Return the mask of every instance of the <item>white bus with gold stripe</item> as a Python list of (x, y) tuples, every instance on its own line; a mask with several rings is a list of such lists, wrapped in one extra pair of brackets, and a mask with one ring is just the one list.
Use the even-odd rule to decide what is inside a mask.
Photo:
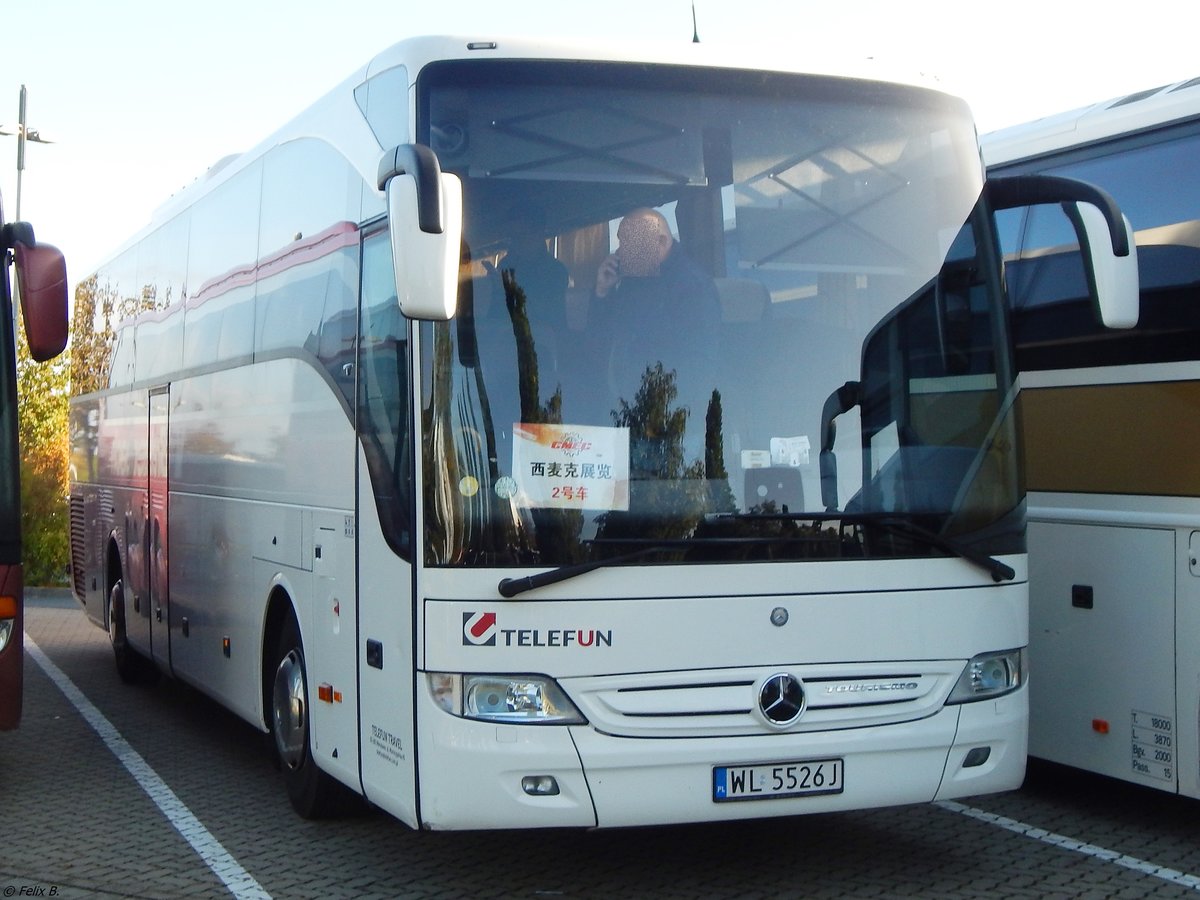
[(1051, 173), (1091, 182), (1113, 195), (1135, 229), (1141, 293), (1140, 315), (1133, 328), (1107, 329), (1092, 311), (1077, 253), (1063, 252), (1073, 241), (1071, 227), (1061, 209), (1046, 204), (1002, 212), (999, 218), (1020, 374), (1030, 526), (1031, 656), (1036, 677), (1031, 692), (1031, 755), (1196, 798), (1200, 793), (1200, 564), (1200, 277), (1200, 79), (1149, 90), (987, 135), (982, 142), (990, 176)]

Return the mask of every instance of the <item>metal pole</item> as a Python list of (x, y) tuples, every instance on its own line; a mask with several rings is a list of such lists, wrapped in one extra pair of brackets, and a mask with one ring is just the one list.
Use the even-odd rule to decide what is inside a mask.
[(26, 86), (22, 84), (20, 88), (19, 101), (19, 115), (17, 151), (17, 176), (14, 221), (20, 221), (22, 177), (24, 166), (24, 159), (26, 136), (26, 101), (27, 95)]

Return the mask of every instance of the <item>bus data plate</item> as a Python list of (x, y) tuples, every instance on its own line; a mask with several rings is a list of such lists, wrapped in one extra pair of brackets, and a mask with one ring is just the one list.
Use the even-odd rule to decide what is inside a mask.
[(713, 802), (771, 799), (842, 793), (844, 788), (843, 774), (844, 764), (841, 758), (822, 759), (745, 765), (716, 766), (713, 770)]

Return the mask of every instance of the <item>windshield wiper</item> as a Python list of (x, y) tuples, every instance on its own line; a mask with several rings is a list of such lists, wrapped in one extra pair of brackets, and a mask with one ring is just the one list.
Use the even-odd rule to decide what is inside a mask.
[[(1011, 567), (954, 539), (939, 535), (907, 520), (890, 515), (834, 512), (790, 513), (724, 513), (707, 516), (708, 520), (840, 521), (875, 525), (892, 533), (919, 539), (936, 548), (966, 560), (986, 570), (996, 582), (1014, 579), (1016, 574)], [(646, 545), (630, 552), (602, 559), (561, 566), (544, 572), (517, 578), (503, 578), (496, 588), (502, 597), (511, 598), (531, 590), (565, 581), (601, 568), (619, 565), (659, 552), (702, 546), (774, 543), (787, 538), (781, 536), (729, 537), (679, 539), (671, 541), (647, 541)], [(621, 539), (610, 542), (629, 545), (637, 540)]]
[(989, 573), (995, 582), (1013, 580), (1016, 576), (1015, 570), (1006, 564), (955, 539), (940, 535), (895, 514), (873, 513), (854, 513), (831, 511), (827, 512), (745, 513), (733, 513), (715, 514), (719, 518), (753, 521), (781, 520), (792, 521), (837, 521), (864, 524), (872, 524), (892, 533), (921, 540), (931, 546), (975, 564)]
[(511, 598), (530, 590), (568, 580), (595, 570), (632, 561), (641, 557), (665, 550), (678, 548), (685, 541), (657, 542), (630, 552), (607, 558), (580, 563), (561, 566), (548, 571), (518, 578), (502, 578), (496, 590), (505, 598)]
[(908, 520), (886, 516), (866, 517), (867, 521), (893, 533), (916, 538), (925, 542), (932, 546), (968, 561), (987, 571), (995, 582), (1014, 580), (1017, 574), (1014, 569), (1001, 561), (964, 544), (958, 540), (940, 535)]
[(564, 565), (545, 572), (518, 578), (504, 578), (498, 583), (497, 590), (504, 598), (510, 598), (530, 590), (568, 580), (601, 568), (623, 564), (658, 552), (716, 546), (760, 545), (779, 542), (779, 537), (738, 537), (699, 537), (669, 540), (625, 538), (619, 539), (594, 539), (591, 544), (627, 545), (634, 544), (645, 544), (637, 549), (626, 553), (582, 563)]

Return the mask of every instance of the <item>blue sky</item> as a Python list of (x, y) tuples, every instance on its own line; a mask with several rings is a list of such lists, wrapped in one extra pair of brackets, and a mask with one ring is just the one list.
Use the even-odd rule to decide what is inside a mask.
[[(226, 154), (247, 149), (386, 47), (413, 33), (451, 33), (480, 38), (516, 33), (611, 39), (691, 40), (690, 0), (441, 0), (431, 4), (411, 0), (219, 0), (182, 4), (153, 0), (38, 0), (8, 4), (0, 23), (0, 123), (16, 125), (20, 84), (28, 88), (28, 125), (56, 143), (28, 145), (22, 189), (22, 217), (34, 223), (39, 239), (63, 248), (72, 285), (149, 220), (152, 210)], [(945, 89), (968, 99), (982, 132), (1145, 88), (1200, 76), (1194, 45), (1200, 26), (1200, 2), (1149, 0), (1125, 8), (1060, 0), (1013, 0), (1001, 5), (947, 0), (846, 0), (695, 0), (701, 40), (707, 43), (783, 47), (801, 61), (806, 53), (883, 58), (935, 78)], [(0, 136), (0, 182), (8, 218), (15, 212), (16, 140)]]

